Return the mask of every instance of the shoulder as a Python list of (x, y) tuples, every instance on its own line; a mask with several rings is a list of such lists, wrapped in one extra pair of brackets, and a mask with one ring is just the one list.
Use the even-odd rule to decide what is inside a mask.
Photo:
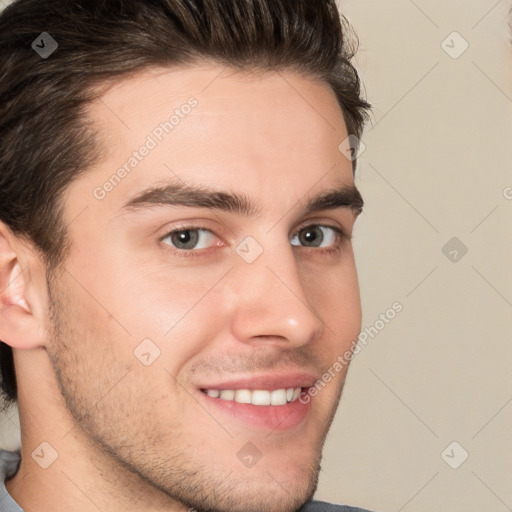
[(370, 512), (360, 508), (343, 505), (335, 505), (324, 502), (316, 501), (310, 501), (303, 506), (298, 512)]
[(0, 479), (2, 482), (6, 479), (14, 475), (17, 471), (19, 467), (20, 461), (20, 457), (19, 453), (15, 452), (11, 452), (6, 450), (0, 450)]

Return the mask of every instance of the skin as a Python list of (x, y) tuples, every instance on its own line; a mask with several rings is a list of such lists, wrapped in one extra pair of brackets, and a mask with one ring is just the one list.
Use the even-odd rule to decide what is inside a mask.
[[(72, 182), (62, 199), (62, 213), (72, 247), (63, 264), (48, 279), (38, 252), (0, 225), (2, 316), (0, 338), (13, 346), (18, 379), (23, 451), (19, 473), (7, 482), (8, 491), (27, 512), (56, 510), (91, 511), (168, 511), (195, 510), (292, 512), (310, 498), (316, 486), (322, 445), (338, 404), (347, 366), (311, 401), (309, 414), (297, 427), (273, 431), (251, 426), (198, 399), (198, 384), (302, 370), (319, 378), (355, 340), (362, 324), (357, 277), (350, 238), (357, 213), (346, 207), (304, 214), (302, 205), (310, 197), (343, 185), (353, 185), (352, 164), (337, 148), (347, 136), (343, 115), (329, 86), (291, 71), (262, 73), (236, 72), (213, 64), (175, 69), (153, 69), (121, 81), (88, 109), (109, 149), (106, 158)], [(150, 206), (127, 212), (121, 206), (147, 188), (175, 180), (246, 195), (262, 212), (253, 216), (196, 207)], [(101, 201), (92, 194), (141, 146), (152, 130), (190, 97), (197, 98), (198, 106)], [(340, 227), (347, 235), (337, 252), (291, 243), (298, 230), (311, 225)], [(179, 256), (165, 235), (185, 224), (211, 230), (207, 248), (195, 250), (196, 257)], [(236, 253), (236, 246), (251, 235), (264, 252), (250, 265)], [(59, 454), (48, 469), (42, 469), (31, 454), (44, 440)], [(161, 354), (147, 367), (133, 355), (143, 339), (150, 339)], [(236, 454), (250, 441), (263, 455), (253, 468), (244, 467)]]

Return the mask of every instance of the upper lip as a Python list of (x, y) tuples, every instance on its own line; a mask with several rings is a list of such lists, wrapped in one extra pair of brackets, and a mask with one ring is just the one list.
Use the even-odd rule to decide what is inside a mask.
[(200, 389), (231, 390), (243, 389), (256, 390), (273, 390), (285, 388), (310, 388), (318, 378), (314, 374), (307, 372), (282, 372), (280, 373), (257, 374), (234, 379), (224, 380), (221, 382), (211, 381), (204, 385), (199, 386)]

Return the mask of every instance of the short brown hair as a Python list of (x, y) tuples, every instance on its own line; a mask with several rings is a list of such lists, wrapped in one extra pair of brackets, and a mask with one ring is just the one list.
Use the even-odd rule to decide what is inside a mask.
[[(6, 8), (0, 18), (0, 218), (14, 233), (31, 241), (43, 256), (49, 269), (61, 262), (66, 248), (66, 230), (59, 216), (59, 199), (72, 180), (97, 162), (101, 155), (102, 143), (85, 114), (86, 106), (101, 94), (101, 85), (114, 82), (146, 68), (193, 63), (204, 59), (241, 69), (292, 69), (324, 81), (332, 87), (342, 109), (348, 132), (360, 139), (369, 105), (361, 96), (359, 76), (351, 63), (354, 51), (353, 39), (348, 34), (349, 25), (339, 13), (334, 0), (86, 0), (18, 0)], [(17, 400), (17, 389), (11, 348), (0, 341), (0, 368), (4, 393), (9, 401)], [(43, 58), (30, 46), (42, 32), (48, 33), (59, 45), (48, 58)]]

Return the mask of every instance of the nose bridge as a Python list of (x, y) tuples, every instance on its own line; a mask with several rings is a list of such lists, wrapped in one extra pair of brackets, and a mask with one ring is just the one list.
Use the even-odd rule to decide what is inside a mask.
[[(241, 341), (250, 341), (251, 339), (265, 337), (265, 339), (274, 341), (278, 340), (289, 345), (303, 345), (317, 337), (323, 328), (323, 322), (311, 304), (303, 285), (292, 248), (288, 242), (275, 241), (277, 237), (267, 236), (265, 245), (257, 247), (254, 240), (248, 240), (248, 246), (240, 245), (237, 250), (240, 257), (232, 277), (236, 284), (236, 302), (234, 309), (232, 329), (236, 337)], [(252, 257), (246, 259), (245, 256), (252, 252)]]

